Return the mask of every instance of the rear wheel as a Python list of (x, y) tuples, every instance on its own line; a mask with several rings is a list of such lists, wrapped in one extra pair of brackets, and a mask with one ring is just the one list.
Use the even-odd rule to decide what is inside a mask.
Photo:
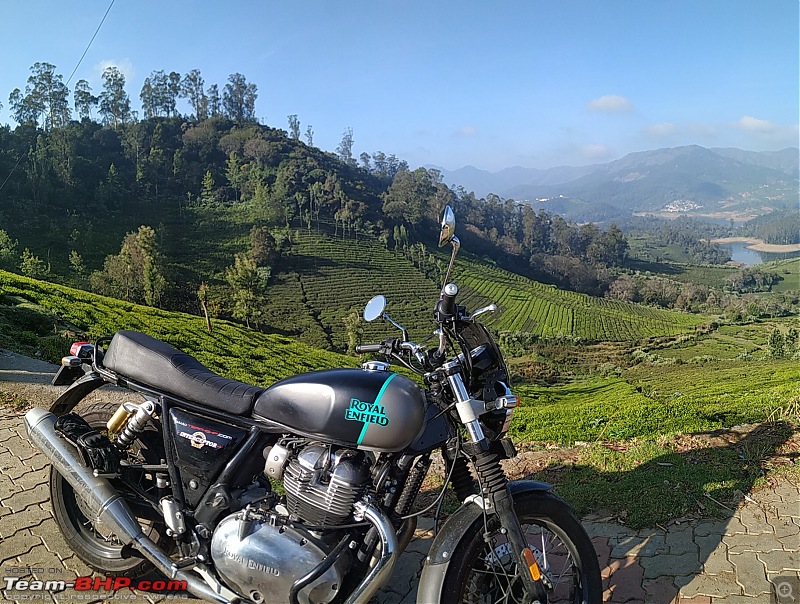
[[(92, 518), (84, 501), (77, 495), (72, 487), (58, 472), (51, 468), (50, 477), (50, 494), (54, 517), (66, 541), (78, 557), (92, 568), (107, 575), (137, 577), (149, 571), (153, 567), (148, 561), (135, 556), (136, 552), (126, 548), (108, 527)], [(129, 448), (129, 460), (150, 463), (160, 463), (160, 436), (156, 430), (148, 429)], [(85, 419), (90, 426), (104, 432), (106, 423), (120, 405), (113, 403), (98, 403), (74, 411)], [(150, 518), (138, 517), (144, 533), (162, 548), (169, 546), (163, 523)], [(146, 491), (155, 488), (152, 480), (143, 476), (137, 486)], [(127, 488), (119, 479), (111, 480), (113, 486), (124, 493)], [(132, 505), (134, 512), (138, 509)]]
[[(599, 604), (602, 600), (601, 578), (597, 557), (590, 539), (565, 502), (552, 493), (519, 493), (514, 499), (514, 507), (528, 543), (546, 580), (548, 604)], [(485, 526), (483, 516), (469, 527), (454, 551), (444, 580), (442, 594), (453, 594), (452, 602), (479, 604), (519, 603), (523, 601), (523, 585), (508, 541), (501, 531), (497, 516), (490, 516)]]

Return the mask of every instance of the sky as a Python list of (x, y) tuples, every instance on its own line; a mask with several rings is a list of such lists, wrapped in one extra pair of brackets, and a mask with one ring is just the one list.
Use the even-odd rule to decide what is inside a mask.
[[(230, 74), (240, 73), (257, 86), (256, 114), (263, 123), (288, 130), (287, 115), (298, 115), (303, 133), (312, 124), (315, 146), (334, 152), (347, 128), (353, 128), (353, 155), (382, 151), (406, 160), (410, 166), (435, 165), (451, 170), (467, 165), (493, 171), (512, 166), (535, 168), (603, 163), (636, 151), (692, 144), (765, 151), (797, 146), (800, 109), (800, 3), (796, 0), (521, 0), (347, 0), (240, 0), (233, 2), (198, 0), (115, 0), (106, 19), (68, 86), (85, 78), (99, 95), (103, 68), (115, 64), (126, 76), (126, 88), (136, 109), (144, 79), (157, 70), (185, 72), (199, 68), (207, 86), (215, 82), (222, 91)], [(34, 62), (54, 63), (66, 84), (112, 0), (5, 0), (0, 11), (3, 33), (0, 37), (0, 124), (14, 125), (7, 97), (14, 88), (24, 90)]]

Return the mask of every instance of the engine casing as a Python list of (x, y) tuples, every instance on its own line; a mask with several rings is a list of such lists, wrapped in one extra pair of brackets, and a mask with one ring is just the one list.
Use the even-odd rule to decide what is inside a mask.
[(336, 525), (352, 521), (353, 506), (365, 491), (370, 482), (370, 472), (363, 453), (345, 448), (338, 448), (317, 444), (311, 444), (302, 449), (297, 456), (289, 461), (283, 475), (287, 506), (290, 515), (312, 525)]
[[(267, 516), (243, 521), (241, 512), (224, 518), (212, 534), (211, 555), (218, 573), (231, 588), (255, 602), (289, 604), (289, 593), (294, 582), (308, 573), (324, 560), (331, 548), (279, 522), (273, 524)], [(332, 601), (341, 589), (343, 576), (347, 566), (347, 556), (342, 556), (321, 576), (299, 592), (299, 601), (311, 604), (326, 604)]]

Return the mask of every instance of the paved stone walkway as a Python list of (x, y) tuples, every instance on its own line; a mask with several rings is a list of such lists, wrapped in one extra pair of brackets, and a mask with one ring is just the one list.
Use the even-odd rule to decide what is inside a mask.
[[(743, 604), (794, 603), (800, 600), (800, 486), (784, 480), (776, 488), (757, 492), (727, 519), (718, 521), (707, 520), (669, 525), (668, 530), (652, 529), (638, 531), (595, 517), (586, 518), (585, 525), (595, 544), (603, 570), (605, 603)], [(90, 570), (73, 554), (58, 530), (49, 507), (48, 468), (43, 456), (28, 443), (20, 413), (0, 406), (0, 580), (13, 576), (26, 581), (74, 580), (76, 576), (91, 575)], [(423, 519), (411, 544), (401, 558), (389, 585), (373, 599), (373, 604), (411, 604), (416, 601), (416, 585), (432, 536), (432, 522)], [(7, 602), (159, 602), (166, 598), (123, 589), (114, 598), (70, 590), (55, 594), (6, 589), (6, 581), (0, 587), (0, 600)], [(43, 363), (37, 372), (10, 367), (15, 357), (0, 353), (0, 393), (3, 389), (3, 380), (30, 382), (33, 396), (43, 396), (52, 368)], [(46, 407), (52, 399), (37, 401), (29, 395), (27, 399)]]

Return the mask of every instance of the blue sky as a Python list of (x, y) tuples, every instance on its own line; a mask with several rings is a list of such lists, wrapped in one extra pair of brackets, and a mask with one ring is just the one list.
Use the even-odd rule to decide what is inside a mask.
[[(605, 162), (635, 151), (690, 144), (772, 151), (798, 144), (800, 38), (798, 0), (653, 0), (365, 1), (240, 0), (236, 2), (169, 0), (117, 0), (69, 87), (85, 78), (99, 94), (102, 68), (114, 63), (126, 74), (128, 92), (136, 108), (143, 80), (155, 69), (180, 73), (199, 68), (207, 84), (217, 83), (222, 90), (229, 74), (239, 72), (258, 86), (257, 115), (270, 125), (286, 129), (288, 114), (298, 114), (302, 130), (312, 124), (315, 146), (334, 151), (346, 128), (353, 128), (355, 154), (381, 150), (407, 160), (412, 167), (433, 163), (451, 170), (469, 164), (491, 171), (515, 165), (540, 168)], [(7, 95), (16, 87), (23, 89), (36, 61), (54, 63), (66, 82), (111, 0), (6, 0), (2, 10), (0, 90), (0, 123), (12, 124)]]

